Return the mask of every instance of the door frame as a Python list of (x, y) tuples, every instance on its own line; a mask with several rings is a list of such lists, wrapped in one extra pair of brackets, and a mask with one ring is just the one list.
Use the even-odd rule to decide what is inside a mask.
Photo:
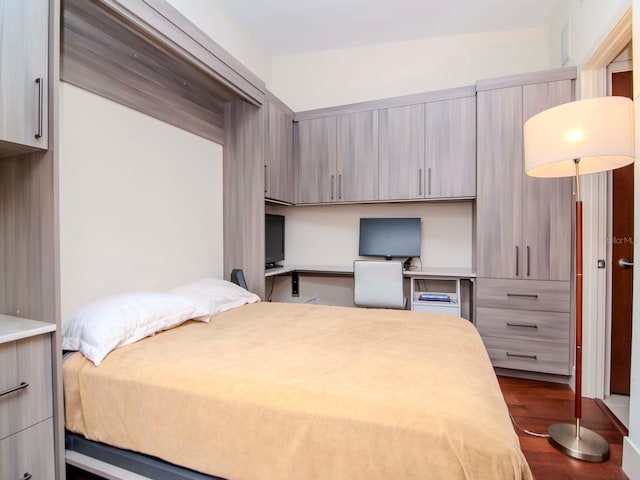
[[(613, 263), (613, 243), (609, 241), (607, 244), (607, 254), (606, 265), (610, 267), (606, 270), (607, 274), (606, 309), (605, 353), (605, 373), (603, 393), (603, 398), (611, 394), (611, 390), (610, 382), (611, 378), (612, 331), (612, 302), (613, 298), (612, 287), (613, 268), (615, 267)], [(607, 239), (613, 239), (613, 175), (609, 171), (607, 182)], [(619, 61), (610, 64), (607, 68), (607, 95), (612, 95), (612, 77), (614, 73), (633, 71), (633, 64), (631, 60)]]
[[(609, 176), (606, 172), (580, 177), (585, 210), (583, 231), (585, 252), (584, 278), (585, 290), (583, 309), (586, 318), (583, 327), (583, 370), (582, 387), (584, 397), (603, 399), (608, 390), (608, 367), (610, 363), (608, 356), (610, 347), (605, 344), (611, 339), (607, 332), (608, 320), (610, 316), (608, 289), (608, 270), (597, 268), (597, 259), (606, 259), (608, 254), (607, 237), (608, 232), (609, 186)], [(608, 95), (607, 67), (619, 54), (632, 39), (632, 11), (630, 6), (607, 36), (583, 65), (579, 67), (579, 98), (584, 99)], [(609, 261), (606, 268), (611, 268)]]

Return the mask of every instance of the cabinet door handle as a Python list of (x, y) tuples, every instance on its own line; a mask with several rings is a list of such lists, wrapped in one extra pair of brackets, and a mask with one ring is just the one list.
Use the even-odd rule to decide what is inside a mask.
[(517, 246), (515, 247), (516, 261), (516, 268), (515, 275), (516, 277), (519, 276), (519, 247)]
[(539, 328), (537, 324), (525, 323), (516, 323), (507, 321), (506, 324), (509, 327), (515, 327), (530, 328), (535, 329)]
[(428, 189), (428, 195), (431, 196), (431, 180), (432, 176), (431, 173), (431, 169), (429, 166), (428, 171), (428, 179), (427, 183)]
[(422, 194), (423, 188), (422, 190), (423, 184), (423, 169), (419, 169), (419, 196), (422, 196), (423, 192)]
[(265, 163), (264, 168), (264, 193), (267, 194), (268, 190), (268, 175), (267, 166)]
[(338, 199), (341, 200), (342, 198), (342, 174), (339, 175), (338, 186)]
[(530, 274), (530, 247), (528, 246), (526, 247), (527, 253), (527, 272), (526, 274), (529, 278)]
[(515, 293), (513, 293), (507, 292), (507, 297), (520, 297), (537, 299), (538, 298), (538, 294)]
[(30, 385), (29, 384), (25, 382), (21, 382), (19, 385), (12, 387), (2, 391), (0, 391), (0, 397), (4, 396), (9, 394), (23, 389), (28, 387)]
[(334, 200), (335, 196), (335, 175), (331, 175), (331, 184), (330, 199), (333, 200)]
[(31, 474), (27, 472), (26, 472), (20, 480), (30, 480), (32, 478), (32, 474)]
[(508, 352), (506, 352), (506, 356), (508, 357), (523, 358), (535, 360), (537, 360), (537, 355), (533, 354), (520, 354)]
[(41, 78), (36, 78), (35, 81), (38, 86), (38, 126), (37, 131), (34, 138), (40, 139), (43, 135), (43, 126), (44, 104), (44, 84)]

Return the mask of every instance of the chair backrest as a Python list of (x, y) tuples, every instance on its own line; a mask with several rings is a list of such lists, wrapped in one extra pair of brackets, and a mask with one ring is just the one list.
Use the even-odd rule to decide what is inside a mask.
[(378, 261), (356, 260), (354, 264), (354, 302), (356, 306), (384, 308), (404, 309), (406, 304), (403, 288), (403, 264), (399, 261)]

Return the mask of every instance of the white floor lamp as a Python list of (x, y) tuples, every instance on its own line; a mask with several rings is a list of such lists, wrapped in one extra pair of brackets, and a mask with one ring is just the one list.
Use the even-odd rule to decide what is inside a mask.
[(582, 201), (580, 197), (580, 175), (601, 172), (629, 165), (634, 161), (634, 139), (633, 102), (625, 97), (600, 97), (564, 104), (544, 111), (530, 118), (524, 125), (524, 142), (525, 164), (527, 175), (535, 177), (563, 177), (574, 176), (576, 184), (575, 223), (576, 318), (575, 378), (575, 424), (555, 424), (548, 427), (549, 442), (562, 453), (584, 461), (601, 462), (609, 459), (609, 443), (596, 433), (580, 425), (582, 396), (582, 307), (583, 291), (582, 256)]

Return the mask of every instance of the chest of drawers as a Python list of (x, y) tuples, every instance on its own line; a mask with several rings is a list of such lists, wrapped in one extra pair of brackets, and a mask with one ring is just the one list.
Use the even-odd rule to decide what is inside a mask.
[(563, 375), (569, 375), (571, 366), (571, 352), (570, 281), (508, 280), (479, 278), (477, 282), (476, 313), (476, 324), (495, 367)]
[(33, 478), (51, 480), (55, 479), (54, 451), (51, 349), (51, 331), (55, 329), (54, 325), (10, 317), (0, 316), (0, 397), (0, 478), (14, 479)]

